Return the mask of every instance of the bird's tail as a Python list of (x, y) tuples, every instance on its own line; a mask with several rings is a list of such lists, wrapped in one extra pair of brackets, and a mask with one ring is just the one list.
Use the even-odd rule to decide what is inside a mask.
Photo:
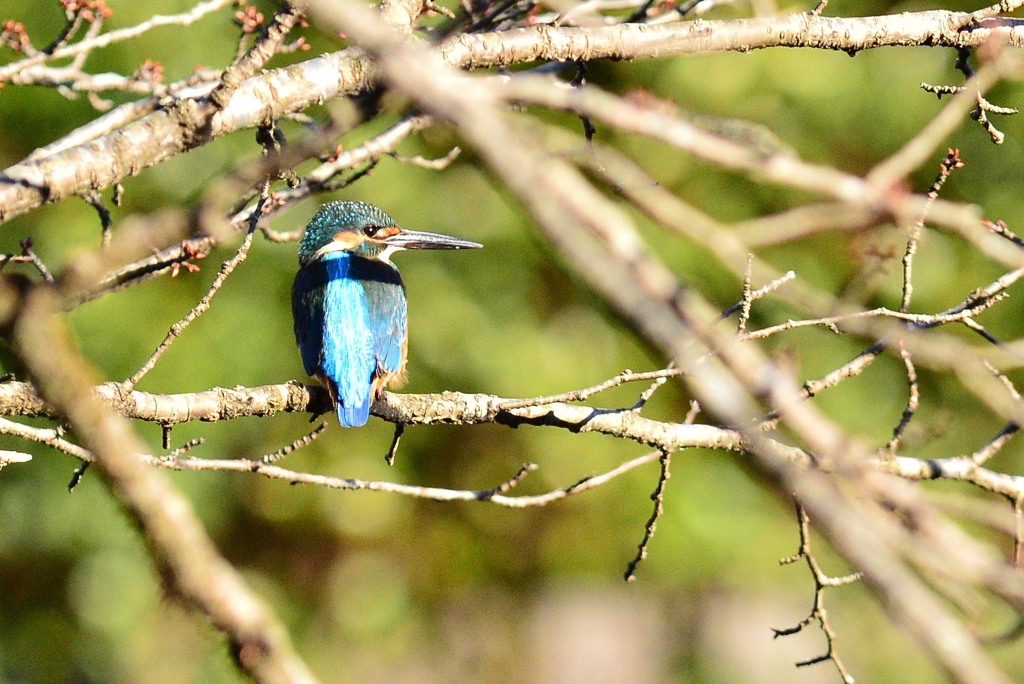
[(368, 423), (371, 405), (372, 401), (366, 401), (356, 404), (347, 404), (344, 402), (339, 402), (337, 406), (337, 411), (339, 422), (342, 427), (358, 427)]

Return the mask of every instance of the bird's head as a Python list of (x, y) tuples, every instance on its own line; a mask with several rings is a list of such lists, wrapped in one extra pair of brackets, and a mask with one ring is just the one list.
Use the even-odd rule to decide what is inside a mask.
[(298, 252), (300, 265), (304, 266), (314, 260), (331, 252), (344, 251), (366, 258), (388, 261), (392, 252), (404, 249), (456, 249), (481, 248), (481, 244), (444, 235), (400, 228), (391, 217), (374, 205), (352, 201), (334, 201), (323, 205), (309, 222), (300, 243)]

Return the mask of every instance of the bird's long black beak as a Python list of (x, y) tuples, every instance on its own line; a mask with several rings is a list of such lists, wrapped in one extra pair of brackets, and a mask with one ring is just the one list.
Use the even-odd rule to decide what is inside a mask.
[(482, 248), (482, 244), (462, 239), (436, 233), (402, 229), (399, 233), (385, 238), (382, 242), (389, 246), (400, 249), (427, 249), (448, 250)]

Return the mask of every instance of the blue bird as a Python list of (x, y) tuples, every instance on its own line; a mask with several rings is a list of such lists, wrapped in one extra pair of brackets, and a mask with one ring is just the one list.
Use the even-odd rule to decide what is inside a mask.
[(404, 380), (408, 341), (405, 287), (397, 269), (390, 261), (391, 254), (402, 249), (462, 249), (483, 247), (477, 243), (439, 234), (402, 229), (380, 208), (363, 202), (333, 201), (322, 206), (307, 225), (298, 249), (300, 268), (293, 283), (292, 302), (295, 336), (306, 372), (325, 385), (336, 407), (340, 424), (344, 427), (361, 426), (368, 421), (371, 405), (383, 392), (385, 387)]

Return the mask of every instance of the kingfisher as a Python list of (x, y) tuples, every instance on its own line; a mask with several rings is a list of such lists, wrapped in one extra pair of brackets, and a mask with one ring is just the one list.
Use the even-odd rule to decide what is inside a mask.
[(406, 249), (456, 250), (483, 247), (478, 243), (440, 234), (400, 228), (391, 217), (375, 205), (353, 201), (333, 201), (321, 206), (306, 227), (298, 248), (299, 270), (293, 283), (292, 302), (295, 337), (306, 372), (326, 386), (343, 427), (362, 426), (368, 421), (371, 405), (387, 387), (404, 382), (408, 346), (407, 303), (403, 280), (390, 259), (395, 252)]

